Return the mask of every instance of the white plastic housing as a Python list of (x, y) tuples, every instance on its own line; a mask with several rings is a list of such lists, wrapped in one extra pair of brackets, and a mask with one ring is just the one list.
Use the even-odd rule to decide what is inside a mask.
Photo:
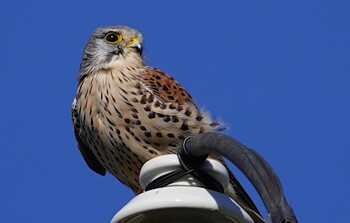
[[(111, 223), (169, 223), (181, 222), (182, 223), (192, 223), (196, 222), (205, 223), (253, 223), (253, 221), (247, 213), (233, 200), (224, 194), (203, 188), (202, 183), (190, 175), (188, 175), (165, 187), (144, 192), (135, 197), (120, 210), (113, 218)], [(140, 184), (143, 189), (156, 178), (180, 167), (177, 155), (165, 155), (153, 159), (144, 164), (141, 170), (140, 177)], [(213, 160), (206, 160), (201, 168), (214, 177), (223, 185), (226, 190), (229, 182), (228, 173), (223, 165), (217, 161)]]

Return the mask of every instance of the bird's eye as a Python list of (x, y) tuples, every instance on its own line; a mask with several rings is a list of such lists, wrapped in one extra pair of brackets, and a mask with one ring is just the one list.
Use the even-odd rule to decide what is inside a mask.
[(122, 35), (116, 32), (110, 32), (106, 34), (104, 38), (104, 39), (107, 43), (118, 44), (122, 41)]

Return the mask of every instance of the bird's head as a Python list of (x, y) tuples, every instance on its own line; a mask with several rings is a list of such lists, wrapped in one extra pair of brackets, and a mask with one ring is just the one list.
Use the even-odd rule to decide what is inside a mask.
[(138, 30), (125, 26), (112, 26), (108, 27), (103, 27), (97, 28), (90, 38), (84, 50), (83, 56), (80, 68), (80, 75), (85, 75), (91, 72), (96, 72), (100, 70), (108, 70), (119, 66), (132, 65), (136, 66), (143, 65), (143, 59), (142, 55), (143, 47), (143, 39), (142, 35)]

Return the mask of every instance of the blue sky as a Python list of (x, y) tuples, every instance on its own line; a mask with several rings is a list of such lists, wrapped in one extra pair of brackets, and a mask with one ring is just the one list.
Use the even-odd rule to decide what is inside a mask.
[[(146, 60), (149, 65), (159, 68), (171, 74), (190, 92), (198, 104), (207, 108), (213, 116), (225, 121), (231, 128), (226, 133), (255, 149), (266, 158), (280, 177), (288, 200), (301, 222), (343, 222), (350, 211), (349, 201), (350, 175), (350, 28), (349, 1), (211, 1), (107, 1), (11, 1), (3, 2), (0, 11), (0, 95), (1, 101), (0, 118), (2, 126), (0, 130), (0, 210), (2, 222), (108, 222), (119, 209), (133, 197), (132, 192), (110, 176), (101, 177), (88, 169), (78, 151), (74, 137), (70, 117), (70, 105), (75, 93), (77, 83), (76, 79), (82, 51), (89, 36), (97, 26), (124, 24), (137, 28), (144, 34)], [(243, 183), (265, 215), (265, 210), (258, 196), (246, 179), (239, 175)]]

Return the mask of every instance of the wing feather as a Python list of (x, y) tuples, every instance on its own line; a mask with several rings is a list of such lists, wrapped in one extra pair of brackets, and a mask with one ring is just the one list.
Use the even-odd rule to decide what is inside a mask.
[(74, 127), (74, 131), (75, 135), (78, 145), (78, 147), (85, 161), (89, 167), (91, 169), (95, 172), (103, 176), (106, 174), (106, 168), (100, 163), (91, 150), (86, 145), (81, 138), (80, 134), (79, 133), (79, 128), (80, 126), (77, 121), (76, 117), (78, 117), (78, 114), (76, 108), (75, 109), (76, 103), (76, 99), (74, 99), (71, 112), (72, 112), (72, 119)]
[(177, 103), (181, 105), (186, 104), (195, 105), (191, 96), (176, 80), (164, 72), (158, 69), (150, 67), (147, 67), (142, 74), (143, 79), (142, 83), (148, 91), (164, 103)]

